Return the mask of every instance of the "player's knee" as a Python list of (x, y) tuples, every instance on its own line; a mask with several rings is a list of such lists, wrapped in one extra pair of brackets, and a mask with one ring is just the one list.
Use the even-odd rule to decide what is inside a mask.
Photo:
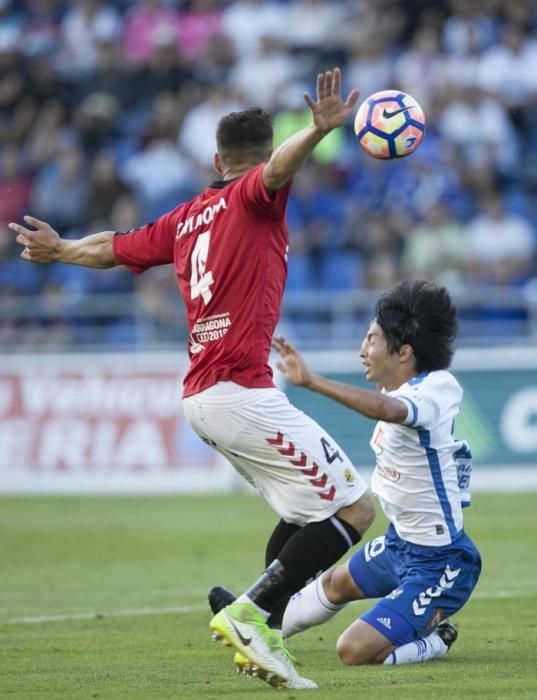
[(324, 592), (329, 602), (335, 605), (341, 605), (357, 598), (355, 585), (350, 576), (347, 565), (339, 565), (331, 568), (323, 575), (322, 582)]
[(374, 521), (375, 517), (375, 506), (373, 498), (370, 492), (366, 491), (354, 504), (344, 509), (345, 513), (341, 512), (340, 515), (355, 528), (362, 537)]
[(367, 657), (366, 651), (350, 637), (350, 635), (343, 633), (339, 638), (336, 644), (336, 651), (339, 657), (344, 664), (350, 666), (354, 666), (367, 664), (369, 660)]

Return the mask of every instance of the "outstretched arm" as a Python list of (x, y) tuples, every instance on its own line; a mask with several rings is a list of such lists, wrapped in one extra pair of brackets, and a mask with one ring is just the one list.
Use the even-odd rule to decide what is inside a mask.
[(17, 243), (24, 247), (20, 257), (31, 262), (45, 264), (53, 262), (58, 262), (74, 264), (92, 268), (109, 268), (120, 264), (113, 251), (113, 240), (114, 232), (108, 231), (93, 234), (78, 240), (65, 240), (47, 223), (30, 216), (25, 216), (24, 219), (26, 224), (33, 228), (28, 228), (15, 223), (10, 223), (9, 227), (18, 234), (16, 238)]
[(359, 94), (358, 90), (353, 89), (345, 102), (341, 97), (341, 72), (338, 67), (333, 70), (318, 74), (316, 88), (317, 98), (315, 102), (307, 92), (304, 96), (305, 100), (312, 112), (313, 121), (311, 125), (300, 131), (284, 141), (274, 152), (264, 168), (263, 179), (266, 189), (272, 192), (277, 190), (285, 184), (297, 171), (320, 141), (332, 130), (343, 125), (357, 101)]
[(276, 364), (278, 368), (292, 384), (303, 387), (332, 399), (357, 412), (369, 418), (394, 423), (403, 423), (408, 415), (408, 408), (404, 402), (379, 392), (335, 381), (311, 372), (300, 354), (284, 337), (274, 338), (272, 345), (279, 353), (283, 361)]

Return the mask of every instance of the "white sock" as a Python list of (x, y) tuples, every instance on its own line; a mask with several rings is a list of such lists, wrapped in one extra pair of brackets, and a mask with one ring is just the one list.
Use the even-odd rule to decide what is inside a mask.
[(294, 595), (290, 600), (285, 610), (282, 625), (282, 632), (285, 639), (312, 626), (318, 625), (328, 620), (346, 605), (335, 605), (328, 600), (321, 584), (322, 575), (315, 580), (310, 583)]
[(270, 615), (270, 613), (258, 606), (245, 592), (237, 597), (235, 603), (246, 603), (252, 606), (267, 620)]
[(385, 660), (383, 665), (418, 663), (442, 657), (447, 653), (448, 647), (437, 634), (433, 632), (427, 636), (401, 646), (392, 651)]

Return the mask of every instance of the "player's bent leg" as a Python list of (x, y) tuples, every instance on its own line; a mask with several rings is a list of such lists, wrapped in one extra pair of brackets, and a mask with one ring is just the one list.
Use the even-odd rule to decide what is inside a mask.
[(348, 523), (363, 537), (365, 533), (369, 528), (373, 522), (376, 514), (374, 501), (372, 495), (368, 489), (360, 498), (350, 505), (344, 507), (337, 511), (336, 515), (341, 519)]
[(336, 652), (344, 664), (351, 666), (382, 663), (394, 648), (392, 642), (385, 636), (376, 629), (363, 620), (359, 619), (348, 627), (339, 638), (336, 645)]
[(282, 632), (285, 638), (290, 637), (313, 626), (321, 624), (329, 620), (349, 602), (365, 597), (353, 582), (346, 565), (334, 566), (294, 595), (289, 601), (284, 613), (282, 625)]
[(367, 597), (357, 585), (351, 575), (349, 569), (349, 562), (334, 567), (328, 570), (322, 577), (322, 584), (325, 595), (329, 602), (334, 605), (343, 605), (351, 601), (363, 599)]
[(286, 639), (311, 627), (322, 624), (332, 618), (345, 605), (335, 605), (328, 600), (324, 592), (320, 576), (292, 596), (285, 609), (282, 622), (282, 633)]

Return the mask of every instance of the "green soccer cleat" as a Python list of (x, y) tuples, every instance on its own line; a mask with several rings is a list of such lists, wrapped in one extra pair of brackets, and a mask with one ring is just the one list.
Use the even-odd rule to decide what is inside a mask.
[(277, 688), (296, 689), (318, 688), (317, 684), (300, 676), (294, 667), (290, 656), (283, 644), (281, 632), (268, 627), (264, 618), (251, 604), (234, 602), (215, 615), (208, 626), (212, 632), (212, 638), (236, 649), (235, 661), (239, 672), (247, 676), (255, 676)]

